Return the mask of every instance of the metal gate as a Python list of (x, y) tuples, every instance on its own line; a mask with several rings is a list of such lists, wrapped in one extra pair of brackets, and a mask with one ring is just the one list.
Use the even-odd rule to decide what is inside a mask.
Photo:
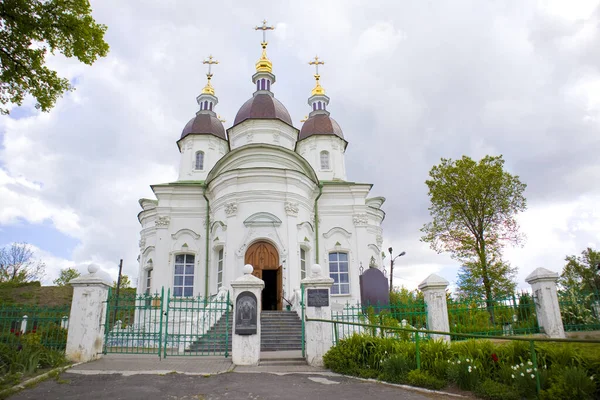
[(170, 297), (170, 288), (165, 296), (164, 287), (160, 293), (139, 295), (121, 293), (118, 297), (114, 291), (110, 289), (107, 301), (105, 331), (104, 353), (155, 354), (160, 357), (193, 355), (197, 356), (216, 355), (229, 356), (231, 345), (232, 305), (227, 291), (223, 290), (210, 298), (196, 297)]

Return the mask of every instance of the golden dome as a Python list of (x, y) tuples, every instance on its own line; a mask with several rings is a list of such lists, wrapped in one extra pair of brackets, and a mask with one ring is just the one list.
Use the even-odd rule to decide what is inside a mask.
[(200, 93), (204, 94), (215, 95), (215, 91), (211, 84), (211, 82), (212, 74), (207, 74), (207, 83)]
[(261, 57), (256, 63), (256, 71), (259, 72), (263, 72), (272, 73), (272, 63), (267, 57), (266, 50), (267, 42), (263, 42), (261, 43), (262, 47), (262, 53)]
[(319, 81), (320, 77), (321, 76), (317, 74), (315, 75), (314, 75), (316, 80), (316, 84), (314, 88), (312, 90), (312, 94), (313, 96), (318, 95), (325, 95), (325, 89), (321, 86)]

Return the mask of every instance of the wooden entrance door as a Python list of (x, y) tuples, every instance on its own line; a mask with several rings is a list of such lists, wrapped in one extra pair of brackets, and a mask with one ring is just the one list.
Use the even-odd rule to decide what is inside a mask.
[[(254, 270), (252, 274), (261, 279), (265, 280), (265, 287), (263, 291), (263, 310), (275, 309), (282, 310), (282, 269), (279, 263), (279, 257), (276, 248), (271, 244), (267, 242), (257, 242), (250, 246), (247, 251), (245, 257), (245, 264), (249, 264), (253, 266)], [(270, 271), (264, 274), (263, 271)]]

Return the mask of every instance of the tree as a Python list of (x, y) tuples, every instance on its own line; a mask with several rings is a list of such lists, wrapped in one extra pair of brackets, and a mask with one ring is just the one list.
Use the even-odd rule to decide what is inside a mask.
[[(495, 260), (487, 264), (487, 273), (490, 280), (494, 283), (492, 286), (492, 298), (496, 299), (514, 294), (516, 287), (516, 278), (517, 268), (513, 267), (507, 262), (500, 260)], [(482, 285), (483, 279), (483, 271), (480, 262), (476, 261), (471, 261), (463, 264), (458, 273), (457, 284), (460, 298), (482, 298), (486, 297), (485, 287)]]
[[(131, 286), (131, 282), (128, 276), (126, 275), (121, 275), (120, 289), (126, 289), (130, 287)], [(116, 289), (117, 287), (117, 281), (113, 281), (113, 288)]]
[(460, 160), (442, 159), (440, 164), (433, 167), (429, 173), (430, 179), (426, 181), (428, 187), (431, 204), (429, 208), (432, 221), (424, 225), (421, 230), (424, 234), (421, 240), (430, 244), (430, 247), (438, 252), (449, 252), (453, 258), (459, 260), (469, 272), (470, 278), (466, 281), (481, 280), (488, 310), (492, 310), (492, 300), (499, 287), (496, 273), (500, 273), (508, 279), (516, 269), (506, 268), (502, 260), (502, 250), (507, 245), (518, 245), (525, 239), (520, 233), (515, 217), (517, 213), (526, 209), (526, 200), (523, 195), (526, 185), (520, 181), (518, 176), (511, 175), (503, 169), (504, 163), (502, 156), (486, 156), (477, 163), (467, 156), (463, 156)]
[(566, 263), (559, 279), (559, 284), (566, 290), (573, 290), (577, 292), (588, 292), (600, 290), (600, 277), (598, 271), (600, 264), (600, 252), (587, 247), (587, 249), (581, 252), (581, 256), (576, 256), (572, 255), (565, 258)]
[(34, 253), (30, 245), (23, 243), (15, 243), (0, 249), (0, 282), (22, 283), (42, 279), (45, 269), (45, 263), (34, 259)]
[[(5, 0), (0, 3), (0, 104), (5, 105), (10, 103), (21, 105), (26, 94), (31, 94), (37, 101), (36, 107), (48, 112), (64, 92), (73, 88), (68, 79), (59, 77), (56, 71), (52, 70), (45, 65), (45, 57), (48, 52), (54, 55), (57, 51), (68, 57), (75, 57), (83, 63), (90, 65), (99, 57), (107, 56), (109, 48), (103, 37), (107, 27), (96, 23), (91, 14), (91, 8), (88, 0)], [(8, 114), (8, 109), (0, 106), (0, 113)]]
[(66, 286), (71, 280), (76, 278), (80, 276), (81, 275), (79, 271), (74, 268), (64, 268), (62, 269), (61, 269), (59, 277), (53, 281), (54, 284), (58, 286)]

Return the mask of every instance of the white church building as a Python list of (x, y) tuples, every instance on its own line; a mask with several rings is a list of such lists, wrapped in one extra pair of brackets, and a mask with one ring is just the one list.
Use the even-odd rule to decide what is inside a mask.
[[(381, 208), (385, 198), (369, 196), (372, 184), (353, 182), (346, 177), (345, 153), (348, 143), (339, 124), (330, 116), (329, 99), (319, 81), (318, 66), (323, 63), (315, 57), (316, 84), (308, 101), (311, 111), (299, 130), (295, 127), (286, 108), (275, 96), (273, 88), (276, 81), (272, 64), (266, 53), (267, 42), (263, 39), (262, 52), (252, 79), (255, 91), (240, 108), (232, 125), (226, 130), (215, 112), (218, 100), (211, 82), (211, 65), (217, 63), (211, 57), (204, 63), (209, 65), (208, 82), (197, 99), (199, 110), (185, 126), (176, 143), (181, 154), (178, 178), (175, 182), (151, 185), (157, 199), (140, 199), (141, 211), (138, 216), (141, 227), (138, 294), (160, 292), (162, 287), (170, 290), (171, 296), (193, 296), (210, 297), (229, 287), (231, 281), (241, 276), (245, 263), (254, 266), (254, 275), (264, 280), (263, 310), (280, 310), (299, 301), (300, 283), (315, 262), (335, 281), (330, 291), (332, 306), (360, 300), (359, 278), (361, 267), (382, 266), (382, 224), (385, 214)], [(269, 28), (263, 25), (263, 33)]]

